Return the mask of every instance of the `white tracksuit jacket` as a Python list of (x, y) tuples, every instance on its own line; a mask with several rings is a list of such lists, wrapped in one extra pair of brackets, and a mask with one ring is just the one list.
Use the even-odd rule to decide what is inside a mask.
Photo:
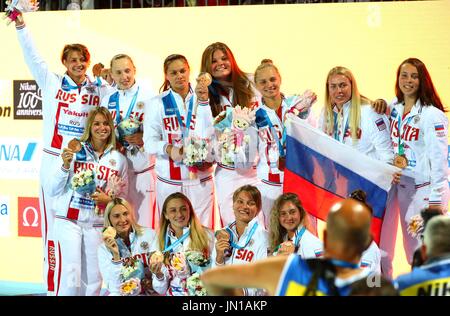
[(106, 149), (103, 155), (99, 158), (89, 143), (82, 143), (82, 150), (75, 155), (75, 158), (72, 162), (69, 170), (63, 169), (62, 164), (59, 166), (52, 166), (56, 169), (49, 181), (51, 195), (57, 197), (55, 206), (56, 210), (56, 217), (86, 223), (99, 224), (103, 224), (103, 217), (98, 216), (94, 213), (95, 205), (94, 201), (90, 198), (79, 194), (71, 188), (70, 183), (73, 176), (77, 171), (86, 170), (90, 170), (94, 171), (95, 175), (94, 179), (98, 188), (105, 190), (107, 182), (110, 176), (116, 175), (122, 178), (125, 184), (123, 197), (127, 197), (128, 187), (127, 163), (125, 157), (117, 151), (110, 147)]
[(401, 125), (400, 129), (402, 142), (404, 142), (404, 152), (408, 162), (406, 169), (414, 172), (415, 180), (415, 185), (423, 185), (429, 183), (431, 189), (429, 199), (429, 205), (443, 205), (444, 209), (447, 210), (446, 203), (449, 189), (447, 180), (448, 168), (447, 156), (448, 152), (448, 121), (445, 113), (433, 106), (422, 106), (421, 102), (419, 99), (409, 113), (403, 118), (404, 105), (395, 100), (390, 105), (391, 134), (394, 152), (398, 154), (399, 138), (399, 121), (401, 118)]
[[(357, 133), (358, 135), (358, 141), (354, 144), (351, 136), (350, 123), (350, 110), (351, 100), (343, 105), (343, 117), (341, 129), (338, 133), (339, 141), (353, 147), (368, 156), (387, 163), (392, 163), (394, 155), (390, 138), (388, 121), (385, 115), (377, 114), (370, 105), (361, 105), (361, 112), (360, 125)], [(325, 114), (325, 110), (323, 110), (319, 119), (319, 128), (326, 133), (325, 123), (326, 121)], [(344, 130), (347, 125), (348, 127), (345, 132)], [(329, 135), (332, 137), (335, 135)]]
[[(232, 239), (234, 243), (244, 248), (240, 249), (232, 248), (230, 256), (224, 258), (224, 265), (244, 264), (257, 261), (258, 260), (266, 258), (268, 255), (268, 233), (259, 222), (257, 215), (248, 224), (243, 233), (239, 239), (236, 229), (236, 224), (234, 222), (227, 226), (232, 232)], [(254, 296), (261, 295), (261, 289), (245, 288), (244, 291), (244, 295), (249, 296)], [(212, 266), (218, 266), (216, 262), (216, 248), (214, 247), (212, 258)], [(243, 247), (247, 241), (254, 225), (258, 225), (257, 226), (247, 245)]]
[[(122, 267), (124, 262), (130, 259), (130, 257), (122, 258), (119, 262), (113, 261), (113, 255), (103, 242), (98, 249), (98, 255), (100, 271), (104, 282), (111, 296), (120, 296), (120, 286), (122, 282), (121, 275)], [(145, 269), (149, 268), (148, 267), (149, 254), (156, 250), (156, 244), (157, 236), (154, 230), (149, 228), (144, 228), (143, 234), (137, 235), (134, 231), (130, 232), (130, 251), (133, 259), (138, 259), (142, 262)]]

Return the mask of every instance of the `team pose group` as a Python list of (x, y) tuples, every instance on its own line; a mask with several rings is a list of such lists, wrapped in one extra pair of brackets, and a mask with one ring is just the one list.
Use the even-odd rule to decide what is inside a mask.
[[(212, 43), (202, 52), (200, 73), (206, 74), (206, 82), (189, 83), (191, 70), (187, 58), (178, 54), (169, 55), (163, 62), (164, 82), (157, 96), (149, 87), (135, 79), (136, 68), (131, 57), (122, 53), (113, 57), (104, 79), (100, 75), (91, 77), (87, 73), (91, 58), (87, 48), (80, 44), (65, 45), (60, 59), (67, 70), (62, 76), (52, 72), (40, 57), (23, 20), (16, 22), (17, 34), (27, 65), (42, 91), (43, 103), (43, 153), (40, 174), (40, 204), (44, 244), (44, 273), (48, 295), (99, 295), (103, 284), (111, 296), (123, 293), (123, 263), (137, 259), (146, 271), (141, 277), (142, 293), (153, 295), (189, 295), (185, 280), (191, 275), (177, 268), (175, 260), (181, 252), (198, 251), (205, 259), (199, 273), (216, 266), (246, 264), (271, 256), (283, 256), (296, 253), (303, 259), (324, 257), (324, 245), (317, 235), (316, 219), (306, 213), (297, 195), (282, 192), (286, 150), (284, 145), (286, 117), (295, 115), (337, 140), (375, 159), (407, 170), (414, 177), (402, 177), (402, 173), (392, 174), (393, 188), (389, 197), (379, 246), (370, 240), (365, 246), (356, 268), (361, 270), (361, 278), (375, 272), (391, 279), (397, 223), (400, 217), (405, 251), (409, 264), (420, 241), (407, 233), (408, 221), (423, 209), (447, 211), (448, 193), (447, 170), (447, 120), (444, 109), (423, 61), (410, 57), (399, 65), (396, 75), (395, 100), (389, 103), (380, 98), (372, 101), (361, 94), (351, 71), (344, 67), (333, 67), (326, 76), (324, 108), (318, 118), (310, 111), (316, 97), (312, 92), (299, 108), (299, 96), (286, 96), (281, 91), (281, 74), (271, 60), (263, 60), (253, 74), (242, 72), (228, 46), (222, 43)], [(207, 140), (208, 145), (217, 143), (222, 135), (217, 127), (228, 120), (237, 128), (230, 144), (236, 147), (246, 145), (244, 156), (234, 155), (235, 162), (228, 163), (213, 150), (212, 158), (193, 168), (186, 164), (186, 140), (194, 136)], [(86, 196), (73, 188), (74, 176), (85, 170), (93, 170), (96, 191)], [(122, 122), (138, 123), (137, 132), (124, 135), (118, 129)], [(241, 295), (265, 295), (273, 293), (257, 288), (242, 288)], [(116, 232), (107, 236), (102, 231), (112, 226)], [(116, 191), (112, 195), (110, 183), (116, 180)], [(162, 260), (155, 259), (151, 254), (161, 254)]]

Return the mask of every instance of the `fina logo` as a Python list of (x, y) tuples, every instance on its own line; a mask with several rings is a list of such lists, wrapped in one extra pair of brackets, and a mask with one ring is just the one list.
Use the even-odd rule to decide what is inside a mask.
[(19, 161), (27, 162), (31, 161), (32, 157), (37, 145), (34, 141), (27, 144), (26, 149), (17, 144), (0, 144), (0, 161)]

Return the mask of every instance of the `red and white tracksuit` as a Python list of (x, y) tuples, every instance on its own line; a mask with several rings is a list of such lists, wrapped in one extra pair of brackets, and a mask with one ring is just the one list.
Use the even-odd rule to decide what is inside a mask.
[[(151, 99), (145, 109), (144, 134), (144, 147), (146, 152), (156, 156), (156, 160), (155, 169), (157, 177), (156, 184), (156, 199), (159, 211), (161, 212), (164, 201), (169, 195), (175, 192), (181, 192), (189, 198), (198, 217), (203, 225), (212, 228), (214, 224), (214, 196), (213, 169), (212, 167), (204, 171), (197, 171), (197, 179), (190, 179), (188, 167), (181, 162), (175, 162), (166, 154), (166, 147), (170, 144), (176, 147), (183, 146), (182, 128), (180, 128), (175, 109), (171, 106), (165, 105), (163, 100), (167, 100), (171, 92), (175, 103), (173, 106), (177, 107), (185, 127), (187, 123), (188, 110), (192, 99), (193, 109), (188, 134), (191, 136), (195, 135), (199, 136), (204, 135), (202, 131), (197, 128), (196, 119), (205, 120), (201, 117), (203, 112), (210, 113), (208, 102), (204, 102), (198, 101), (196, 95), (190, 91), (185, 100), (177, 93), (170, 89)], [(202, 108), (209, 110), (204, 112)]]
[[(277, 139), (274, 135), (274, 132), (277, 133), (278, 140), (282, 143), (282, 136), (284, 125), (284, 119), (287, 112), (292, 106), (293, 98), (287, 98), (283, 97), (282, 103), (277, 112), (267, 106), (261, 101), (258, 109), (256, 113), (256, 125), (258, 129), (258, 152), (259, 160), (257, 166), (257, 176), (261, 181), (257, 184), (262, 196), (262, 212), (261, 214), (264, 218), (264, 224), (266, 228), (269, 227), (270, 212), (274, 202), (283, 192), (283, 188), (284, 170), (279, 170), (279, 145)], [(300, 114), (300, 118), (307, 119), (309, 124), (314, 125), (309, 119), (309, 111)], [(266, 119), (271, 120), (272, 129)]]
[(90, 296), (99, 294), (101, 289), (102, 281), (98, 265), (97, 250), (102, 241), (103, 215), (95, 215), (95, 202), (88, 196), (79, 194), (71, 188), (71, 180), (75, 173), (85, 170), (93, 170), (96, 187), (105, 190), (107, 182), (110, 176), (115, 175), (121, 177), (125, 184), (123, 197), (126, 197), (128, 189), (128, 168), (126, 158), (112, 147), (107, 148), (102, 156), (99, 158), (89, 143), (82, 143), (82, 150), (74, 156), (74, 160), (68, 170), (64, 169), (60, 163), (55, 163), (53, 172), (48, 183), (50, 196), (55, 197), (55, 209), (54, 236), (57, 243), (55, 251), (57, 257), (55, 294), (62, 296), (73, 295)]
[[(162, 279), (158, 279), (154, 273), (153, 276), (153, 289), (158, 293), (162, 295), (173, 296), (187, 296), (188, 294), (187, 290), (185, 286), (186, 278), (180, 278), (171, 266), (163, 265), (161, 271), (164, 275)], [(171, 253), (184, 252), (192, 249), (189, 248), (190, 244), (190, 236), (189, 236), (171, 250)], [(208, 250), (210, 257), (214, 247), (214, 234), (211, 230), (204, 228), (207, 232), (209, 241)], [(166, 234), (166, 237), (168, 237), (171, 245), (175, 243), (178, 239), (169, 224)], [(189, 228), (185, 227), (183, 230), (183, 234), (187, 232)], [(165, 249), (159, 249), (159, 245), (157, 247), (159, 251), (163, 251)], [(205, 267), (206, 269), (209, 267)]]
[(448, 121), (446, 115), (434, 106), (424, 106), (419, 99), (408, 114), (404, 114), (404, 105), (394, 100), (390, 105), (391, 136), (395, 154), (399, 152), (399, 132), (401, 137), (401, 141), (404, 145), (404, 153), (408, 161), (406, 172), (412, 173), (414, 177), (402, 177), (399, 184), (393, 186), (388, 197), (387, 208), (382, 228), (380, 247), (388, 255), (382, 258), (382, 270), (384, 275), (390, 278), (392, 277), (392, 266), (396, 237), (398, 216), (400, 220), (403, 233), (403, 242), (407, 259), (411, 265), (413, 254), (419, 245), (419, 240), (411, 236), (407, 232), (408, 224), (412, 216), (420, 214), (421, 210), (433, 205), (442, 206), (443, 213), (447, 211), (449, 189), (448, 184), (448, 164), (447, 160), (448, 150)]
[[(121, 274), (123, 263), (132, 258), (121, 258), (120, 262), (113, 261), (113, 255), (103, 242), (98, 249), (98, 262), (103, 281), (106, 285), (110, 296), (120, 296), (120, 286), (122, 282)], [(156, 244), (157, 236), (155, 230), (148, 228), (144, 228), (144, 231), (140, 234), (138, 234), (133, 231), (129, 233), (130, 244), (129, 248), (133, 259), (138, 259), (143, 263), (144, 269), (148, 269), (148, 264), (150, 252), (156, 251)]]
[[(240, 247), (242, 247), (240, 250), (231, 246), (231, 255), (224, 258), (224, 265), (244, 264), (257, 261), (258, 260), (266, 258), (268, 255), (268, 233), (262, 226), (257, 217), (255, 217), (249, 222), (242, 235), (239, 237), (236, 230), (236, 223), (234, 222), (226, 226), (232, 231), (232, 241)], [(244, 288), (244, 296), (257, 296), (264, 295), (264, 290), (252, 288)], [(212, 267), (219, 266), (216, 262), (216, 248), (214, 247), (211, 260), (212, 262)], [(257, 225), (254, 230), (254, 225)]]
[[(156, 183), (156, 175), (154, 170), (155, 164), (155, 157), (145, 152), (142, 147), (142, 151), (139, 151), (133, 154), (127, 149), (126, 156), (128, 161), (129, 183), (130, 187), (129, 194), (129, 199), (136, 211), (137, 222), (141, 225), (147, 227), (155, 228), (159, 220), (159, 216), (156, 205), (156, 193), (155, 189)], [(117, 128), (117, 105), (119, 108), (121, 120), (128, 118), (127, 115), (130, 110), (129, 118), (136, 119), (143, 124), (145, 106), (147, 106), (149, 99), (154, 96), (154, 93), (140, 83), (135, 83), (130, 89), (114, 91), (102, 99), (101, 105), (108, 108), (112, 115), (116, 129), (116, 135), (118, 135)], [(141, 124), (141, 133), (144, 127)]]
[[(234, 221), (234, 216), (232, 204), (233, 204), (232, 198), (235, 190), (244, 185), (252, 185), (257, 186), (259, 183), (256, 172), (256, 160), (255, 163), (250, 169), (237, 169), (232, 166), (224, 165), (218, 162), (215, 171), (215, 175), (214, 179), (216, 188), (219, 188), (216, 193), (217, 201), (222, 225), (226, 226)], [(232, 88), (230, 88), (229, 96), (221, 96), (221, 104), (224, 111), (228, 107), (232, 107), (232, 102), (234, 93)], [(258, 97), (253, 97), (251, 104), (252, 108), (256, 108), (258, 105)], [(256, 144), (250, 144), (250, 146), (256, 146)]]
[(54, 218), (53, 201), (48, 192), (48, 175), (54, 170), (54, 166), (60, 162), (59, 156), (61, 149), (73, 138), (79, 138), (83, 133), (87, 116), (90, 110), (98, 106), (102, 95), (108, 93), (110, 87), (102, 81), (101, 84), (87, 77), (84, 83), (78, 88), (72, 88), (77, 86), (67, 74), (59, 75), (50, 71), (47, 64), (38, 53), (28, 30), (25, 26), (17, 29), (17, 36), (23, 52), (25, 61), (30, 71), (42, 92), (43, 124), (43, 152), (40, 168), (40, 186), (39, 195), (42, 233), (44, 248), (44, 280), (49, 294), (53, 294), (55, 290), (54, 278), (55, 274), (55, 242), (52, 235)]

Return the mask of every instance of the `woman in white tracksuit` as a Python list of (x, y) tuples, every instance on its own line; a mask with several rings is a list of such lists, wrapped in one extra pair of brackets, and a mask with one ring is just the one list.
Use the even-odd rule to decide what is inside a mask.
[(39, 54), (32, 39), (28, 29), (23, 21), (16, 20), (17, 35), (27, 65), (33, 77), (36, 81), (42, 93), (43, 139), (43, 153), (40, 168), (40, 183), (39, 196), (41, 219), (41, 226), (43, 242), (44, 272), (44, 278), (46, 285), (47, 293), (52, 296), (55, 292), (55, 275), (54, 264), (57, 259), (55, 252), (56, 245), (53, 236), (54, 211), (53, 207), (54, 201), (49, 194), (48, 175), (52, 172), (55, 165), (59, 163), (61, 149), (65, 147), (72, 138), (79, 138), (83, 134), (87, 116), (90, 110), (99, 106), (101, 97), (109, 92), (110, 88), (106, 83), (99, 80), (95, 81), (85, 74), (90, 62), (90, 54), (86, 46), (79, 44), (67, 44), (62, 50), (61, 61), (67, 71), (62, 75), (56, 74), (50, 71), (47, 64)]
[[(248, 75), (239, 68), (233, 54), (228, 46), (224, 43), (216, 42), (208, 46), (204, 51), (202, 55), (201, 66), (201, 72), (205, 72), (210, 73), (213, 79), (212, 83), (209, 87), (209, 103), (213, 118), (216, 118), (220, 112), (224, 111), (228, 108), (238, 105), (252, 109), (258, 105), (258, 99), (251, 80)], [(259, 181), (256, 174), (256, 157), (249, 156), (250, 160), (255, 162), (248, 168), (236, 169), (235, 167), (218, 163), (216, 168), (214, 181), (217, 188), (221, 188), (216, 193), (218, 206), (221, 220), (224, 226), (230, 224), (233, 220), (234, 216), (232, 212), (232, 197), (235, 189), (244, 185), (257, 185)], [(255, 146), (255, 150), (250, 150), (250, 153), (256, 152), (256, 144), (249, 144)]]
[[(62, 153), (63, 165), (52, 166), (56, 169), (49, 178), (50, 194), (56, 198), (55, 205), (56, 212), (54, 230), (54, 235), (57, 242), (56, 253), (58, 257), (56, 271), (58, 277), (55, 291), (57, 295), (99, 295), (102, 281), (98, 265), (97, 249), (102, 240), (101, 235), (103, 224), (103, 216), (100, 211), (112, 199), (105, 192), (108, 180), (113, 176), (120, 177), (123, 182), (123, 196), (127, 193), (128, 187), (126, 158), (115, 149), (114, 127), (110, 113), (106, 108), (99, 107), (89, 113), (85, 132), (81, 138), (81, 150), (75, 153), (72, 149), (64, 148)], [(89, 195), (85, 193), (81, 194), (73, 189), (71, 183), (74, 175), (87, 170), (92, 170), (97, 191)]]
[[(233, 198), (233, 211), (235, 215), (235, 220), (223, 229), (216, 232), (216, 242), (212, 257), (212, 266), (244, 264), (266, 258), (268, 253), (268, 239), (267, 232), (258, 220), (258, 214), (261, 210), (262, 204), (261, 194), (255, 186), (245, 185), (234, 191)], [(252, 296), (258, 296), (265, 295), (264, 289), (247, 288), (239, 289), (239, 295)]]
[(323, 257), (323, 244), (321, 240), (311, 233), (308, 229), (308, 218), (304, 209), (297, 195), (293, 193), (284, 193), (276, 199), (271, 210), (269, 232), (270, 243), (269, 252), (275, 255), (287, 255), (296, 252), (304, 259)]
[(213, 167), (211, 163), (205, 163), (197, 173), (195, 179), (191, 179), (189, 169), (182, 161), (184, 156), (182, 149), (185, 140), (192, 136), (205, 138), (204, 124), (198, 124), (199, 121), (204, 122), (208, 120), (203, 117), (203, 113), (210, 115), (207, 87), (196, 86), (195, 93), (191, 89), (189, 81), (190, 69), (187, 59), (183, 55), (174, 54), (167, 57), (164, 62), (165, 81), (161, 89), (163, 93), (151, 99), (145, 110), (144, 133), (144, 147), (146, 152), (156, 155), (156, 198), (159, 211), (161, 212), (162, 206), (167, 196), (175, 192), (182, 192), (192, 201), (196, 214), (203, 225), (213, 228), (214, 222), (214, 200)]
[(316, 95), (311, 92), (310, 98), (310, 102), (305, 102), (306, 106), (299, 111), (293, 107), (300, 101), (300, 98), (295, 96), (285, 96), (280, 92), (281, 76), (277, 68), (271, 60), (265, 59), (261, 63), (256, 70), (254, 75), (256, 88), (262, 95), (260, 104), (256, 113), (256, 124), (258, 131), (258, 153), (259, 158), (257, 166), (257, 173), (258, 177), (261, 181), (257, 186), (262, 195), (262, 214), (264, 218), (265, 227), (268, 228), (270, 219), (270, 211), (274, 202), (283, 192), (283, 187), (286, 147), (285, 146), (285, 118), (288, 113), (294, 113), (303, 119), (307, 119), (309, 124), (314, 125), (312, 118), (309, 114), (311, 104), (315, 101)]
[[(133, 205), (137, 213), (137, 220), (140, 225), (147, 227), (155, 228), (159, 217), (156, 205), (156, 190), (155, 192), (156, 181), (154, 156), (149, 154), (143, 150), (143, 127), (145, 106), (154, 94), (151, 87), (135, 80), (136, 69), (132, 60), (127, 54), (118, 54), (113, 57), (110, 64), (110, 70), (112, 78), (116, 84), (117, 91), (111, 93), (102, 99), (101, 105), (108, 108), (112, 115), (115, 124), (116, 134), (121, 142), (122, 152), (126, 155), (129, 167), (129, 200)], [(128, 119), (141, 123), (139, 130), (133, 134), (121, 137), (118, 130), (118, 125)]]
[[(344, 67), (339, 66), (331, 69), (327, 76), (325, 98), (325, 105), (318, 122), (318, 128), (339, 142), (346, 144), (361, 152), (368, 156), (386, 163), (391, 163), (394, 155), (389, 132), (389, 125), (387, 117), (383, 114), (379, 114), (374, 111), (371, 105), (371, 101), (359, 93), (356, 81), (351, 71)], [(317, 226), (313, 229), (317, 230)], [(314, 217), (312, 221), (314, 224)]]
[(205, 269), (209, 268), (211, 255), (214, 244), (214, 235), (212, 231), (201, 225), (194, 211), (190, 201), (183, 193), (177, 192), (168, 196), (163, 205), (158, 234), (157, 247), (165, 256), (165, 261), (150, 263), (150, 269), (153, 274), (153, 287), (156, 292), (163, 295), (172, 296), (188, 296), (188, 291), (186, 288), (186, 280), (194, 271), (190, 270), (182, 274), (179, 273), (170, 262), (174, 255), (181, 252), (194, 251), (200, 252), (209, 263), (200, 269)]
[[(104, 282), (111, 296), (121, 296), (120, 287), (123, 281), (121, 276), (123, 264), (131, 260), (139, 260), (143, 266), (144, 270), (149, 272), (145, 277), (151, 279), (151, 275), (148, 268), (148, 264), (150, 253), (156, 250), (156, 242), (157, 236), (153, 229), (140, 226), (136, 221), (133, 207), (125, 200), (121, 198), (116, 198), (106, 206), (104, 217), (104, 228), (113, 227), (117, 234), (115, 237), (109, 236), (103, 236), (103, 241), (98, 250), (98, 257), (100, 270)], [(142, 293), (150, 295), (153, 291), (151, 286), (148, 288), (142, 289)], [(151, 284), (151, 280), (148, 284)]]
[(400, 64), (397, 70), (396, 89), (396, 99), (389, 105), (391, 125), (391, 136), (395, 154), (400, 161), (404, 163), (405, 173), (408, 177), (401, 177), (388, 198), (387, 209), (382, 228), (380, 247), (386, 252), (387, 256), (382, 258), (382, 270), (385, 277), (392, 278), (392, 262), (394, 254), (398, 218), (400, 218), (403, 235), (403, 244), (408, 262), (411, 264), (414, 251), (419, 247), (419, 241), (407, 233), (408, 224), (413, 216), (419, 215), (421, 210), (425, 209), (436, 210), (446, 213), (448, 205), (449, 189), (447, 176), (448, 172), (448, 122), (443, 105), (434, 87), (429, 73), (424, 63), (416, 58), (408, 58)]

